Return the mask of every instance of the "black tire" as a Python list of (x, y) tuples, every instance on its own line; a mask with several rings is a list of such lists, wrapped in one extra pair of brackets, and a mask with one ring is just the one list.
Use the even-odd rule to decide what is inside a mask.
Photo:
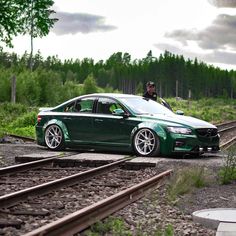
[(60, 150), (64, 149), (64, 135), (62, 129), (57, 125), (53, 124), (53, 125), (48, 126), (45, 131), (44, 137), (46, 145), (50, 150)]
[(155, 132), (150, 129), (146, 128), (142, 128), (136, 132), (133, 138), (133, 148), (137, 156), (151, 157), (158, 156), (160, 153), (160, 142), (159, 138), (156, 134)]

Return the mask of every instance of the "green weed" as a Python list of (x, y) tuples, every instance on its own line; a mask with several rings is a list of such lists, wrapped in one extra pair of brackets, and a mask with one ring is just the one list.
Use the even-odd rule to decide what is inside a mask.
[(21, 128), (29, 126), (34, 126), (36, 123), (37, 113), (35, 112), (28, 112), (30, 113), (26, 113), (16, 119), (12, 122), (11, 123), (9, 126), (13, 128)]
[(182, 195), (190, 192), (195, 188), (200, 188), (208, 185), (210, 181), (210, 180), (207, 174), (206, 175), (206, 170), (202, 167), (196, 167), (194, 168), (185, 168), (177, 171), (171, 178), (168, 186), (167, 193), (168, 200), (172, 202), (176, 201), (178, 197)]
[(132, 236), (132, 234), (127, 228), (125, 225), (124, 221), (122, 219), (113, 217), (108, 217), (110, 218), (106, 219), (104, 223), (100, 221), (91, 226), (91, 229), (86, 231), (85, 234), (85, 235), (90, 236), (97, 236), (109, 234), (111, 235), (118, 236), (122, 235), (123, 236)]
[(184, 100), (178, 100), (177, 102), (175, 98), (166, 98), (167, 102), (170, 103), (171, 107), (172, 107), (173, 111), (179, 110), (183, 110), (185, 114), (185, 115), (194, 117), (205, 120), (209, 122), (215, 123), (219, 123), (223, 122), (227, 120), (234, 120), (236, 116), (236, 110), (235, 108), (236, 104), (236, 100), (232, 99), (206, 98), (197, 100), (190, 100), (192, 101)]
[(168, 224), (165, 228), (164, 230), (157, 230), (154, 234), (154, 236), (173, 236), (174, 234), (174, 229), (172, 225)]
[(7, 133), (25, 136), (30, 137), (35, 137), (35, 128), (34, 126), (36, 122), (37, 112), (37, 108), (30, 108), (26, 106), (21, 104), (1, 103), (0, 106), (0, 137), (2, 137)]
[(231, 148), (224, 159), (224, 163), (222, 168), (220, 169), (219, 174), (219, 180), (221, 184), (228, 184), (235, 180), (236, 180), (236, 148)]

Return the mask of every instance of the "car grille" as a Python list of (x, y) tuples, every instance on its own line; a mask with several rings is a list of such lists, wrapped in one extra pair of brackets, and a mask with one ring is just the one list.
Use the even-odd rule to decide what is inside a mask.
[(196, 131), (199, 137), (213, 137), (217, 135), (218, 134), (218, 130), (215, 128), (203, 128), (201, 129), (196, 129)]

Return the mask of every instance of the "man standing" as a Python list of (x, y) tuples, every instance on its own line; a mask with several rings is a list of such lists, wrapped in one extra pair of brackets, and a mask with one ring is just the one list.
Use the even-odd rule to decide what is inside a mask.
[(151, 99), (155, 101), (157, 101), (157, 95), (156, 90), (155, 83), (151, 81), (150, 81), (146, 83), (146, 91), (143, 96), (143, 97)]

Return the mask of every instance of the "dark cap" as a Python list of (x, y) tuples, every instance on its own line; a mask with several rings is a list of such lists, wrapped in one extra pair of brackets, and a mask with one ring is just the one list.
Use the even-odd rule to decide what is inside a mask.
[(148, 81), (146, 84), (147, 87), (151, 86), (155, 86), (155, 83), (151, 81)]

